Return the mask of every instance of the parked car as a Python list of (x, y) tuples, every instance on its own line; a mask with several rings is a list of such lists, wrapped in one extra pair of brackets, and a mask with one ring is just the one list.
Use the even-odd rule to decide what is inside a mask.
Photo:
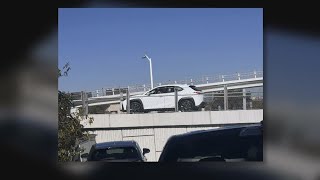
[(136, 141), (112, 141), (114, 142), (110, 142), (98, 143), (92, 146), (89, 153), (84, 154), (80, 157), (85, 158), (87, 158), (87, 161), (98, 161), (117, 162), (143, 162), (147, 161), (147, 157), (143, 156), (151, 151), (147, 148), (143, 148), (142, 152), (140, 147)]
[[(152, 89), (148, 91), (143, 94), (130, 97), (130, 112), (137, 112), (160, 111), (169, 111), (175, 109), (175, 98), (174, 89), (177, 88), (178, 92), (178, 107), (180, 111), (192, 111), (197, 110), (205, 106), (203, 93), (196, 86), (190, 85), (184, 84), (186, 85), (179, 85), (175, 84), (173, 85), (169, 85), (159, 86)], [(126, 111), (127, 106), (127, 102), (125, 99), (121, 101), (121, 110)]]
[(262, 124), (255, 124), (253, 125), (227, 127), (209, 130), (196, 131), (170, 137), (165, 146), (159, 158), (159, 162), (174, 162), (213, 161), (233, 162), (238, 161), (263, 161), (263, 147)]

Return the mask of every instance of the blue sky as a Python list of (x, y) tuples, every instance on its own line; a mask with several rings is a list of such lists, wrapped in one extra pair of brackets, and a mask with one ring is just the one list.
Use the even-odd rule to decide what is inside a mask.
[(150, 83), (149, 70), (149, 62), (145, 59), (141, 59), (145, 52), (152, 58), (154, 82), (158, 82), (170, 80), (181, 80), (191, 77), (200, 77), (204, 75), (210, 75), (225, 74), (259, 69), (263, 70), (263, 9), (173, 9), (97, 8), (61, 8), (59, 12), (58, 37), (59, 69), (67, 62), (70, 62), (71, 70), (68, 77), (59, 78), (59, 90), (68, 91), (95, 90), (104, 87), (114, 87)]

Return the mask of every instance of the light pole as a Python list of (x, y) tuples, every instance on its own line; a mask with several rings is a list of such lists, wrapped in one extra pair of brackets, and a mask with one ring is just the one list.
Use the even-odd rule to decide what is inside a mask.
[(146, 54), (142, 57), (143, 59), (146, 58), (149, 60), (150, 69), (150, 73), (151, 85), (151, 90), (153, 87), (153, 81), (152, 68), (152, 63), (151, 58), (149, 58)]

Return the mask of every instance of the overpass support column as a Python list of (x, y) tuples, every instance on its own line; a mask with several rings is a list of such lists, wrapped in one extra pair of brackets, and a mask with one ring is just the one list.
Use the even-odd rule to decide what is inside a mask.
[(243, 89), (243, 110), (246, 110), (246, 89)]

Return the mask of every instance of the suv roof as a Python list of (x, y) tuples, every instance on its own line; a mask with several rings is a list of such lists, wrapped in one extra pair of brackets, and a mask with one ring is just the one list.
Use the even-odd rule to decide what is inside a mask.
[(119, 146), (123, 147), (127, 147), (136, 146), (137, 144), (136, 142), (132, 140), (133, 141), (117, 141), (107, 142), (99, 143), (95, 144), (95, 148), (98, 149), (103, 148), (101, 149), (108, 147), (119, 147)]
[(162, 85), (154, 87), (155, 88), (163, 87), (172, 86), (186, 87), (189, 87), (189, 85), (185, 84), (169, 84), (165, 85)]

